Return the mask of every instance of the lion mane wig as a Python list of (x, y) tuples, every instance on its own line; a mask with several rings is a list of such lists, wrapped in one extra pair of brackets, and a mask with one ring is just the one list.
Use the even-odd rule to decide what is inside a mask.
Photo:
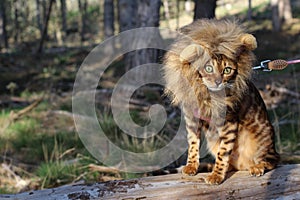
[[(201, 110), (204, 117), (211, 117), (213, 108), (221, 108), (224, 104), (224, 100), (220, 101), (220, 97), (209, 92), (208, 88), (204, 85), (198, 73), (196, 68), (192, 67), (192, 63), (198, 62), (197, 65), (205, 65), (208, 59), (229, 60), (237, 65), (237, 74), (234, 81), (234, 86), (225, 92), (230, 93), (226, 99), (226, 105), (230, 104), (234, 108), (235, 103), (239, 102), (247, 86), (247, 82), (251, 77), (252, 65), (255, 58), (252, 52), (257, 46), (256, 40), (254, 36), (245, 32), (245, 30), (236, 22), (222, 20), (202, 19), (194, 22), (180, 29), (181, 36), (174, 42), (170, 49), (166, 54), (164, 58), (164, 77), (166, 81), (166, 94), (171, 97), (174, 104), (185, 104)], [(215, 109), (217, 114), (220, 110)], [(195, 96), (197, 101), (195, 104)]]

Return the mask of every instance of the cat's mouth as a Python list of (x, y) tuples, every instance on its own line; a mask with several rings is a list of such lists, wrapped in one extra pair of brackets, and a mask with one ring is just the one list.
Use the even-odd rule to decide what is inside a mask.
[(226, 88), (230, 89), (234, 87), (235, 86), (231, 83), (227, 82), (228, 83), (222, 83), (219, 85), (215, 85), (211, 86), (207, 85), (205, 86), (207, 87), (209, 91), (213, 92), (217, 92), (225, 89)]
[(207, 87), (210, 91), (215, 92), (220, 91), (224, 89), (225, 89), (225, 85), (223, 84), (213, 87)]

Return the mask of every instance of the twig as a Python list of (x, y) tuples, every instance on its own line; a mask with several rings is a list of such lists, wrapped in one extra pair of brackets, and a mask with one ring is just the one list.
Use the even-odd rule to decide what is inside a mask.
[(16, 183), (16, 185), (15, 186), (20, 189), (22, 189), (26, 187), (29, 183), (28, 179), (27, 181), (23, 179), (19, 176), (12, 170), (9, 168), (11, 167), (6, 164), (4, 163), (3, 162), (1, 166), (3, 170), (7, 172), (7, 174), (14, 178)]
[(43, 99), (43, 97), (42, 97), (38, 99), (33, 102), (33, 103), (19, 111), (15, 113), (14, 111), (11, 111), (9, 119), (10, 119), (10, 122), (12, 122), (18, 119), (24, 115), (32, 110), (39, 105), (39, 104)]
[(38, 106), (40, 102), (45, 98), (43, 97), (40, 98), (36, 100), (31, 104), (19, 111), (15, 113), (16, 112), (12, 111), (11, 110), (9, 118), (4, 121), (3, 124), (4, 124), (0, 129), (0, 134), (2, 134), (12, 123), (20, 118), (24, 115), (29, 112), (33, 109)]
[(52, 112), (51, 110), (49, 114), (54, 114), (63, 115), (67, 117), (73, 118), (73, 113), (67, 111), (61, 110), (52, 110)]
[(286, 88), (280, 87), (276, 87), (278, 88), (271, 88), (274, 90), (280, 93), (286, 94), (296, 98), (300, 98), (300, 94), (296, 92), (289, 90)]
[(75, 151), (77, 149), (73, 148), (69, 148), (71, 149), (68, 149), (59, 156), (59, 159), (61, 159), (66, 155)]
[(292, 91), (284, 87), (280, 87), (268, 85), (267, 88), (267, 90), (272, 91), (279, 92), (277, 93), (289, 95), (296, 98), (300, 98), (300, 94), (297, 92)]
[(96, 165), (94, 164), (90, 164), (89, 167), (92, 171), (96, 171), (100, 172), (107, 173), (119, 174), (119, 170), (113, 167), (109, 167)]

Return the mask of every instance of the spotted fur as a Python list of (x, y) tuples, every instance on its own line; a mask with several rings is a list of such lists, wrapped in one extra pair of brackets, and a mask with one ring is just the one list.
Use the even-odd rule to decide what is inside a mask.
[(196, 175), (199, 165), (199, 153), (200, 137), (203, 132), (205, 136), (208, 149), (215, 157), (215, 163), (212, 173), (205, 179), (208, 184), (219, 184), (224, 181), (226, 174), (230, 169), (241, 170), (248, 170), (251, 176), (262, 176), (265, 171), (273, 169), (278, 162), (279, 156), (275, 149), (273, 128), (268, 118), (264, 103), (258, 91), (251, 81), (251, 75), (254, 56), (252, 52), (257, 46), (255, 37), (247, 33), (235, 22), (211, 20), (199, 20), (181, 29), (182, 36), (175, 42), (165, 56), (164, 70), (167, 92), (175, 104), (180, 104), (185, 116), (188, 144), (188, 158), (187, 163), (183, 170), (183, 174)]

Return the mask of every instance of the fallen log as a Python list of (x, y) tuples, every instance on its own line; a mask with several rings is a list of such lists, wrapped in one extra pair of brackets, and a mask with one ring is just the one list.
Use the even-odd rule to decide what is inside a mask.
[(235, 172), (229, 173), (227, 179), (220, 185), (215, 186), (207, 185), (204, 180), (208, 173), (200, 173), (192, 177), (179, 174), (175, 174), (160, 176), (148, 177), (136, 179), (117, 181), (113, 181), (91, 184), (68, 185), (56, 188), (36, 191), (32, 191), (18, 194), (0, 195), (0, 199), (26, 199), (30, 200), (47, 199), (71, 200), (78, 199), (163, 199), (300, 199), (300, 164), (282, 165), (260, 177), (250, 177), (248, 172)]

